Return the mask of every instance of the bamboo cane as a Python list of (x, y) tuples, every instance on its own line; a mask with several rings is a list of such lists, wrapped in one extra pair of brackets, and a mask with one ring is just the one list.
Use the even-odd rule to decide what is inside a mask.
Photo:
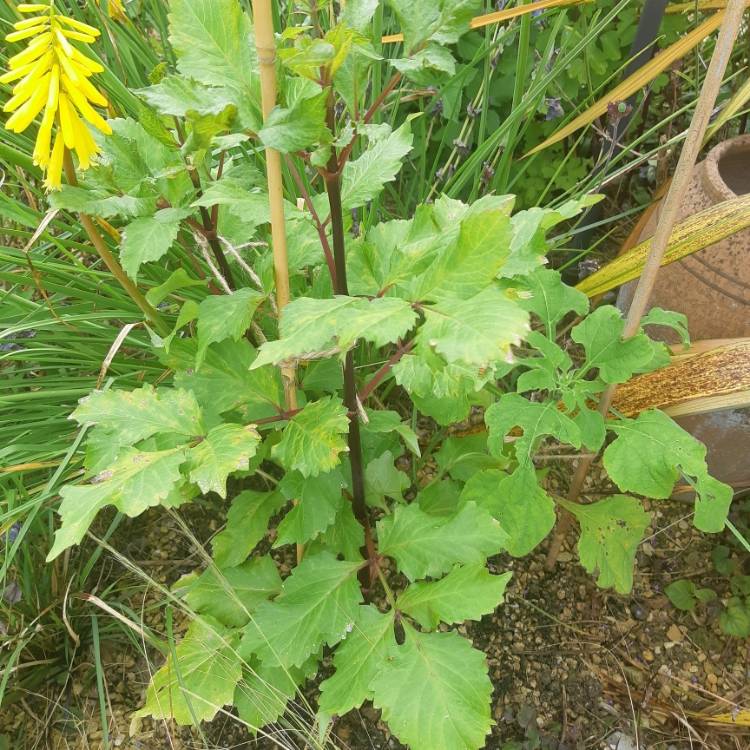
[[(267, 179), (270, 209), (273, 257), (277, 307), (280, 314), (290, 298), (287, 244), (283, 198), (283, 187), (280, 152), (267, 146), (265, 150)], [(262, 113), (265, 121), (276, 104), (277, 89), (276, 72), (276, 47), (274, 35), (271, 0), (252, 0), (256, 47), (259, 61), (260, 73)], [(297, 409), (296, 382), (295, 370), (293, 366), (281, 366), (281, 372), (284, 389), (286, 411), (290, 412)], [(300, 561), (303, 553), (303, 545), (297, 545), (297, 560)]]
[[(284, 208), (283, 201), (283, 188), (280, 152), (271, 148), (265, 148), (266, 167), (270, 207), (273, 254), (277, 306), (280, 312), (290, 299), (290, 293)], [(276, 79), (276, 52), (271, 5), (270, 0), (252, 0), (255, 29), (255, 38), (260, 67), (261, 92), (263, 117), (266, 119), (275, 106), (277, 90)], [(296, 409), (296, 397), (294, 369), (286, 366), (282, 371), (288, 410)]]
[[(638, 332), (641, 320), (647, 306), (685, 193), (692, 175), (735, 41), (746, 5), (746, 0), (729, 0), (709, 66), (678, 162), (675, 172), (667, 193), (652, 242), (651, 250), (638, 283), (626, 320), (623, 334), (624, 338), (630, 338)], [(549, 548), (546, 563), (547, 570), (554, 566), (571, 523), (571, 515), (565, 511)], [(567, 496), (569, 501), (577, 502), (590, 468), (596, 456), (581, 458)], [(606, 418), (618, 385), (612, 384), (603, 392), (599, 404), (599, 412)]]

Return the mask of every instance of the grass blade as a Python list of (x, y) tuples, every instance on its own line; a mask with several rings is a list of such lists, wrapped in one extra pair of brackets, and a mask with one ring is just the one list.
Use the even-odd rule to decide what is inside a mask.
[(726, 12), (722, 10), (711, 16), (677, 42), (659, 53), (643, 66), (574, 119), (540, 144), (529, 151), (526, 157), (562, 140), (583, 127), (590, 124), (607, 112), (610, 103), (624, 101), (631, 95), (649, 83), (658, 75), (696, 46), (707, 37), (719, 28)]
[[(750, 226), (750, 195), (747, 195), (719, 203), (692, 216), (674, 227), (662, 263), (666, 265), (703, 249), (729, 236)], [(591, 297), (601, 294), (640, 276), (651, 248), (652, 237), (640, 243), (627, 253), (620, 256), (580, 282), (576, 288)]]

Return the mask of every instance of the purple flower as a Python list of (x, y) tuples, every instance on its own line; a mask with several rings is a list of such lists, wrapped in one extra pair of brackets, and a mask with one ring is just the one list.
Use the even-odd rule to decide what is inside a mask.
[(13, 581), (6, 586), (3, 592), (3, 599), (11, 605), (17, 604), (22, 598), (22, 592), (17, 583)]
[(561, 104), (560, 98), (548, 98), (544, 100), (547, 107), (547, 111), (545, 117), (545, 121), (550, 121), (564, 117), (564, 110)]

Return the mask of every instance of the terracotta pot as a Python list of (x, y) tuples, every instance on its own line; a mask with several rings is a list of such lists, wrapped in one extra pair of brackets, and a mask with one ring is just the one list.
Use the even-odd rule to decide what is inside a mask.
[[(750, 337), (750, 229), (746, 229), (679, 261), (660, 269), (650, 305), (681, 312), (688, 316), (689, 331), (693, 340)], [(750, 410), (731, 410), (678, 418), (680, 424), (707, 445), (709, 468), (713, 475), (739, 489), (750, 485), (750, 465), (747, 460), (750, 449)], [(679, 215), (680, 220), (718, 203), (750, 192), (750, 134), (722, 142), (711, 150), (704, 161), (696, 166)], [(622, 288), (618, 303), (623, 310), (629, 306), (635, 286), (634, 282)], [(677, 341), (673, 332), (661, 327), (652, 327), (648, 332), (672, 343)], [(654, 234), (657, 221), (656, 212), (640, 236), (641, 241)]]
[[(746, 229), (660, 270), (650, 304), (684, 313), (688, 316), (691, 336), (694, 340), (750, 336), (750, 229)], [(750, 192), (750, 134), (722, 142), (711, 150), (704, 161), (697, 165), (678, 217), (680, 221), (691, 215), (721, 202)], [(657, 211), (640, 236), (641, 240), (650, 237), (656, 229)], [(623, 289), (619, 303), (627, 307), (634, 288), (632, 283)], [(661, 332), (665, 340), (676, 341), (672, 333)]]

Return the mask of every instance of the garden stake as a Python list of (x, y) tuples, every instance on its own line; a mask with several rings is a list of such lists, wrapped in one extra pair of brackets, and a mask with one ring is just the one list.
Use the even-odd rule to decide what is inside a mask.
[[(155, 307), (151, 305), (125, 272), (108, 248), (103, 238), (96, 228), (92, 220), (87, 214), (79, 213), (79, 219), (93, 246), (112, 274), (135, 303), (144, 314), (148, 320), (152, 322), (161, 335), (169, 334), (169, 328)], [(63, 159), (63, 166), (68, 184), (76, 187), (78, 183), (70, 152), (65, 147)]]
[[(277, 308), (280, 315), (290, 299), (290, 293), (285, 219), (283, 201), (283, 184), (281, 166), (281, 154), (268, 146), (265, 150), (267, 179), (271, 219), (272, 245)], [(255, 29), (255, 39), (260, 69), (262, 112), (265, 121), (275, 106), (277, 93), (276, 74), (276, 51), (271, 4), (270, 0), (253, 0), (252, 4)], [(296, 380), (295, 369), (292, 365), (285, 365), (280, 368), (284, 390), (286, 412), (291, 412), (297, 410)], [(297, 544), (297, 562), (301, 560), (304, 550), (303, 545)]]
[[(641, 320), (645, 311), (676, 220), (681, 201), (692, 175), (735, 41), (746, 5), (745, 0), (729, 0), (709, 66), (674, 174), (663, 204), (663, 209), (658, 222), (650, 251), (628, 312), (622, 337), (628, 339), (638, 332)], [(554, 567), (572, 519), (571, 514), (563, 510), (563, 515), (550, 545), (545, 567), (549, 570)], [(590, 468), (594, 460), (594, 456), (581, 459), (572, 480), (567, 497), (569, 502), (577, 502)], [(606, 418), (617, 388), (617, 384), (612, 384), (603, 392), (598, 407), (599, 413)]]

